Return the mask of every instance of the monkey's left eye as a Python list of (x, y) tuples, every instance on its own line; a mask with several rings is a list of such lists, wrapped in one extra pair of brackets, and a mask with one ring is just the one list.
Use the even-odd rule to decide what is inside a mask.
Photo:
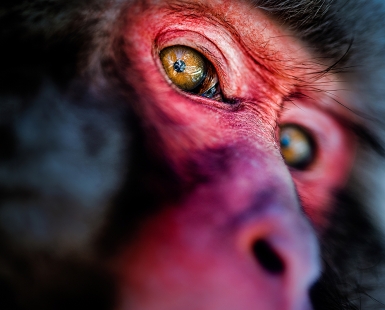
[(296, 169), (302, 170), (308, 167), (309, 164), (314, 160), (315, 154), (315, 145), (313, 140), (309, 134), (301, 127), (292, 124), (288, 124), (281, 127), (280, 132), (280, 140), (281, 152), (285, 161), (287, 165)]
[(168, 47), (160, 51), (160, 59), (164, 69), (168, 77), (172, 83), (182, 90), (188, 92), (201, 96), (220, 101), (222, 100), (217, 74), (212, 64), (199, 52), (189, 47), (180, 45)]

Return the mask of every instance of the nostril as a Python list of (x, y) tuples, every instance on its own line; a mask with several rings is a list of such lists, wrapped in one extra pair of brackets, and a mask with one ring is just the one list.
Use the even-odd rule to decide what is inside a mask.
[(283, 274), (285, 270), (285, 266), (283, 261), (281, 258), (268, 243), (264, 240), (257, 240), (253, 245), (253, 252), (258, 261), (263, 268), (270, 273), (275, 274)]

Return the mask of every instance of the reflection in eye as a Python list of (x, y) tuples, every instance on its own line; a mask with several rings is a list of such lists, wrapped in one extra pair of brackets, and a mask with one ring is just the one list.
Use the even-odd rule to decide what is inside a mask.
[(301, 170), (305, 170), (314, 159), (315, 153), (315, 146), (313, 141), (309, 134), (302, 128), (296, 125), (288, 124), (281, 127), (280, 132), (280, 140), (281, 152), (285, 161), (288, 166)]
[(212, 64), (201, 54), (197, 51), (189, 47), (178, 45), (165, 48), (160, 53), (160, 59), (167, 75), (172, 82), (174, 84), (182, 90), (215, 100), (222, 101), (222, 98), (216, 72)]

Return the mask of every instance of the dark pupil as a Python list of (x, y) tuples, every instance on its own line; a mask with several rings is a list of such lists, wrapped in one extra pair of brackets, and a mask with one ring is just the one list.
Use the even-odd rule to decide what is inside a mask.
[(184, 71), (186, 67), (186, 66), (185, 62), (181, 60), (177, 60), (174, 64), (173, 67), (175, 71), (179, 73), (184, 72)]
[(289, 146), (291, 141), (289, 140), (291, 140), (289, 136), (287, 135), (283, 135), (281, 138), (280, 142), (282, 147), (287, 147)]

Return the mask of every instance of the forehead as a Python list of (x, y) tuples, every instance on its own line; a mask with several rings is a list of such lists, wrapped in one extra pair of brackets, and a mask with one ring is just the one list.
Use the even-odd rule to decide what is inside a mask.
[[(266, 60), (278, 60), (287, 62), (284, 68), (289, 69), (292, 61), (297, 62), (292, 67), (299, 68), (298, 63), (303, 63), (309, 56), (299, 39), (286, 28), (266, 15), (265, 11), (249, 1), (241, 0), (236, 1), (222, 0), (204, 0), (200, 1), (184, 0), (150, 0), (140, 4), (133, 4), (134, 9), (128, 10), (129, 15), (135, 20), (145, 21), (146, 25), (145, 31), (161, 32), (166, 29), (173, 31), (179, 29), (202, 34), (216, 44), (221, 45), (227, 50), (234, 49), (243, 50), (251, 57), (259, 58), (259, 62), (263, 63), (262, 58)], [(279, 64), (274, 63), (270, 62), (271, 67)], [(309, 67), (311, 63), (307, 63), (307, 69), (314, 69)]]
[(185, 18), (199, 18), (204, 19), (208, 22), (214, 22), (225, 27), (230, 27), (236, 31), (248, 33), (250, 35), (257, 35), (258, 33), (253, 32), (252, 29), (261, 28), (261, 27), (266, 28), (272, 21), (265, 16), (264, 11), (250, 1), (242, 0), (235, 1), (223, 0), (202, 0), (198, 1), (188, 0), (150, 0), (145, 2), (145, 5), (140, 5), (142, 10), (156, 10), (160, 13), (162, 11), (169, 14), (175, 14), (178, 16), (185, 17), (179, 21), (183, 22)]

